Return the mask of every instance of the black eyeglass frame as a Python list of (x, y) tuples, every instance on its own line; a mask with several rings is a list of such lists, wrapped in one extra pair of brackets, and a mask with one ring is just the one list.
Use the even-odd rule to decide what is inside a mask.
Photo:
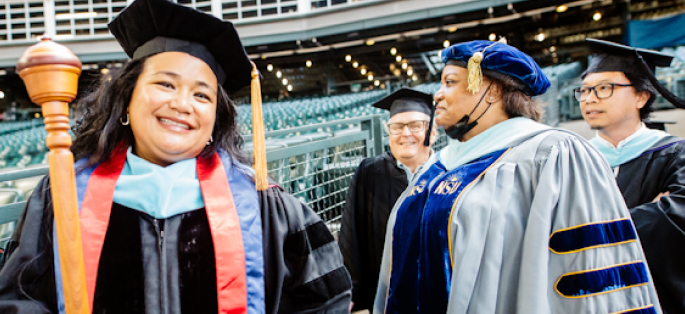
[[(426, 130), (428, 125), (430, 122), (429, 121), (421, 120), (413, 120), (415, 121), (411, 121), (408, 123), (389, 123), (385, 124), (385, 129), (388, 134), (395, 135), (401, 135), (404, 131), (405, 127), (409, 129), (410, 133), (416, 133), (421, 132)], [(399, 133), (393, 133), (391, 130), (391, 125), (402, 125), (402, 128), (401, 128)], [(416, 123), (418, 122), (422, 122), (422, 128), (419, 130), (412, 130), (411, 125), (412, 124)]]
[[(590, 95), (593, 91), (594, 92), (597, 99), (605, 99), (610, 97), (613, 96), (614, 91), (616, 86), (623, 87), (627, 87), (634, 86), (631, 84), (605, 83), (602, 83), (594, 86), (582, 86), (577, 88), (573, 90), (575, 98), (580, 102), (584, 102)], [(600, 86), (605, 86), (607, 85), (611, 86), (611, 90), (609, 95), (605, 97), (600, 97), (598, 93), (596, 88)], [(580, 90), (582, 88), (588, 88), (590, 91), (585, 98), (581, 99), (582, 95), (581, 97)]]

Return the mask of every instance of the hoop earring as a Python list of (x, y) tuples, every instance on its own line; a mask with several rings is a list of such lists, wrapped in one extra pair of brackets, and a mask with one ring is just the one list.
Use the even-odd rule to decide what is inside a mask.
[(209, 141), (205, 144), (207, 145), (211, 145), (212, 142), (213, 144), (213, 139), (211, 135), (210, 134), (210, 138)]
[(128, 112), (126, 115), (126, 119), (127, 118), (125, 122), (121, 119), (124, 117), (120, 117), (120, 119), (119, 119), (121, 124), (125, 126), (130, 124), (130, 120)]

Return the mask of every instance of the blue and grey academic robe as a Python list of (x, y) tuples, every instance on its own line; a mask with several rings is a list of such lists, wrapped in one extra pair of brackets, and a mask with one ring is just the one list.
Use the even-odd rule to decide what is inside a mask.
[[(351, 283), (336, 243), (325, 225), (313, 211), (274, 185), (264, 192), (255, 192), (249, 168), (234, 162), (230, 156), (222, 152), (212, 158), (212, 180), (221, 179), (229, 185), (239, 224), (219, 224), (221, 232), (237, 227), (235, 237), (223, 241), (210, 222), (215, 221), (211, 214), (231, 210), (216, 206), (215, 199), (205, 192), (201, 171), (207, 165), (198, 161), (198, 174), (206, 207), (188, 211), (160, 220), (146, 213), (112, 201), (93, 199), (96, 203), (110, 211), (105, 228), (104, 240), (96, 270), (94, 293), (90, 298), (93, 313), (215, 313), (220, 312), (251, 313), (321, 313), (329, 311), (345, 311), (349, 308)], [(49, 179), (47, 175), (36, 188), (21, 217), (6, 254), (9, 258), (0, 272), (0, 313), (56, 313), (63, 310), (59, 269), (55, 267), (57, 258), (54, 248), (53, 217)], [(121, 154), (116, 153), (101, 165), (77, 172), (77, 189), (82, 215), (90, 193), (98, 193), (103, 187), (95, 182), (100, 168)], [(242, 267), (227, 270), (241, 280), (220, 281), (227, 273), (219, 270), (217, 254), (230, 257)], [(243, 251), (242, 255), (225, 254), (226, 248), (237, 246)], [(235, 286), (236, 281), (241, 282), (234, 291), (225, 287)], [(88, 246), (84, 241), (84, 252), (88, 251)], [(208, 200), (214, 202), (211, 211)], [(238, 309), (235, 303), (244, 303)], [(89, 266), (86, 262), (87, 281)]]
[(494, 126), (465, 143), (453, 143), (441, 152), (440, 159), (409, 188), (388, 229), (386, 246), (374, 313), (628, 313), (661, 313), (659, 305), (641, 247), (627, 209), (606, 162), (587, 142), (572, 133), (551, 129), (523, 118), (514, 118)]

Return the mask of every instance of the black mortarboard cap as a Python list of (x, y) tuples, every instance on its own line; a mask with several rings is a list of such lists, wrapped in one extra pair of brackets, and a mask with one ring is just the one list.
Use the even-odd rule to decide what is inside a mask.
[(390, 112), (390, 117), (400, 113), (412, 111), (424, 113), (430, 117), (429, 124), (424, 142), (424, 146), (430, 146), (430, 133), (431, 135), (434, 116), (433, 96), (429, 94), (409, 88), (403, 87), (373, 104), (373, 106)]
[(216, 74), (218, 82), (229, 92), (234, 92), (250, 84), (252, 66), (238, 35), (232, 23), (221, 20), (211, 15), (165, 0), (137, 0), (127, 7), (107, 26), (130, 58), (137, 59), (153, 55), (160, 52), (175, 51), (185, 52), (204, 61)]
[(607, 41), (588, 38), (586, 40), (591, 50), (597, 54), (590, 62), (587, 69), (582, 74), (583, 77), (591, 73), (608, 72), (622, 72), (632, 74), (641, 77), (646, 77), (657, 91), (667, 100), (677, 107), (685, 109), (685, 100), (681, 99), (674, 95), (658, 82), (655, 76), (655, 71), (656, 67), (669, 67), (673, 56), (651, 50), (627, 46)]

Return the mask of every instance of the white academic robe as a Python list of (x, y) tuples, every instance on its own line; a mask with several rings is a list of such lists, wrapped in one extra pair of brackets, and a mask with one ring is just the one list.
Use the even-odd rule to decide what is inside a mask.
[[(651, 277), (647, 269), (647, 280), (639, 285), (622, 287), (607, 287), (603, 292), (577, 296), (563, 294), (555, 287), (561, 278), (626, 264), (645, 262), (645, 258), (638, 239), (624, 242), (586, 247), (563, 254), (553, 252), (550, 246), (550, 237), (567, 229), (576, 230), (584, 226), (628, 219), (630, 227), (634, 230), (630, 215), (608, 165), (601, 155), (584, 140), (572, 133), (560, 130), (530, 131), (530, 138), (511, 138), (511, 148), (481, 176), (461, 192), (452, 209), (450, 228), (452, 264), (451, 284), (446, 313), (454, 314), (461, 313), (485, 314), (496, 313), (621, 313), (645, 308), (649, 313), (661, 313)], [(373, 314), (385, 312), (391, 275), (393, 231), (397, 217), (397, 210), (415, 184), (411, 184), (396, 203), (388, 223), (384, 255)], [(428, 187), (433, 188), (441, 178), (437, 177)]]

